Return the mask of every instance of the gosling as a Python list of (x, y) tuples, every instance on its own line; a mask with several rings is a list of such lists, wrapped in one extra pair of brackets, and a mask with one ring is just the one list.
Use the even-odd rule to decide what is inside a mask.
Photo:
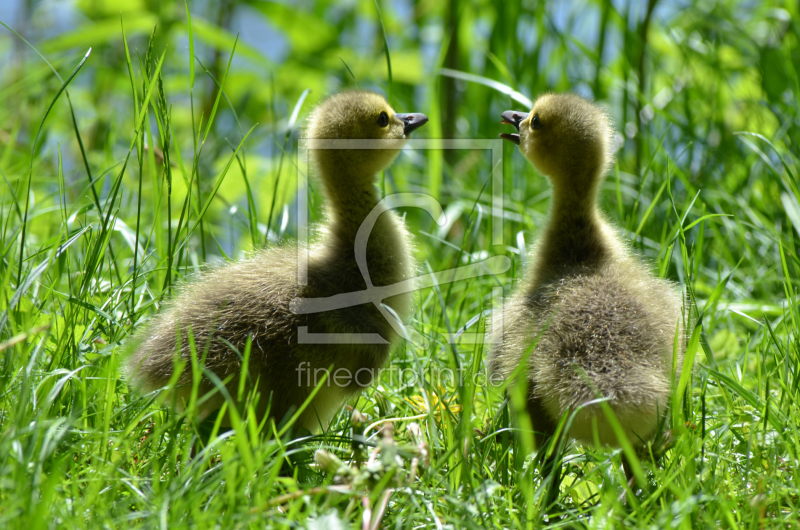
[[(566, 436), (584, 442), (619, 447), (619, 440), (596, 399), (605, 398), (634, 448), (641, 448), (655, 437), (670, 401), (676, 332), (679, 336), (676, 365), (680, 371), (683, 355), (682, 297), (674, 284), (653, 276), (638, 257), (633, 256), (597, 207), (597, 196), (603, 179), (613, 162), (612, 131), (608, 117), (600, 108), (576, 95), (547, 94), (538, 99), (530, 113), (507, 111), (502, 114), (503, 122), (515, 126), (520, 133), (499, 136), (518, 145), (522, 153), (552, 184), (552, 203), (546, 227), (533, 250), (530, 268), (504, 307), (502, 329), (491, 329), (492, 346), (487, 365), (495, 380), (507, 379), (523, 361), (528, 385), (527, 407), (538, 448), (552, 436), (563, 414), (577, 412)], [(623, 457), (626, 472), (631, 479), (630, 466)]]
[[(397, 114), (379, 94), (352, 90), (329, 98), (312, 111), (305, 134), (311, 140), (309, 152), (328, 201), (327, 221), (318, 229), (318, 242), (309, 247), (306, 285), (298, 282), (298, 245), (288, 245), (256, 252), (252, 257), (201, 274), (197, 280), (182, 286), (163, 312), (134, 335), (125, 367), (131, 385), (141, 392), (160, 390), (172, 379), (177, 356), (186, 363), (174, 389), (177, 407), (182, 409), (191, 397), (192, 376), (189, 332), (193, 337), (197, 358), (205, 357), (205, 369), (223, 381), (236, 407), (240, 377), (247, 377), (247, 388), (261, 394), (255, 408), (261, 420), (265, 415), (279, 423), (298, 411), (318, 384), (321, 388), (293, 425), (314, 432), (325, 429), (344, 401), (369, 385), (401, 337), (372, 303), (311, 314), (294, 314), (292, 300), (322, 298), (366, 289), (353, 247), (360, 225), (381, 199), (375, 184), (377, 173), (388, 167), (411, 132), (428, 121), (424, 114)], [(370, 279), (376, 287), (412, 279), (415, 268), (408, 233), (402, 221), (389, 210), (375, 221), (366, 249), (366, 263)], [(395, 139), (387, 149), (315, 149), (314, 139)], [(301, 334), (380, 334), (379, 343), (318, 344), (301, 338)], [(200, 384), (199, 420), (220, 408), (226, 399), (205, 376)], [(405, 323), (413, 310), (412, 294), (404, 292), (383, 301)], [(248, 339), (252, 342), (247, 370), (243, 375), (243, 355)]]

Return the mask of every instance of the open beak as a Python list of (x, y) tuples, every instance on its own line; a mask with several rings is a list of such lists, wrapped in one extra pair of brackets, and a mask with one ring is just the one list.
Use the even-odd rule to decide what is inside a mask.
[(428, 120), (427, 116), (421, 113), (404, 113), (406, 114), (397, 113), (394, 115), (404, 123), (404, 134), (408, 135), (414, 130), (425, 124)]
[[(520, 123), (528, 117), (528, 113), (513, 111), (506, 111), (501, 114), (502, 119), (502, 123), (512, 125), (519, 131), (520, 127)], [(515, 134), (501, 133), (499, 136), (504, 139), (512, 142), (518, 145), (520, 144), (520, 134)]]

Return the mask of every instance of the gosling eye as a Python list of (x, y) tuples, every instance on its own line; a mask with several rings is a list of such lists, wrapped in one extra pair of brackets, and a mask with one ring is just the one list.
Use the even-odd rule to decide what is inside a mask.
[(538, 114), (533, 116), (530, 123), (530, 127), (534, 130), (540, 129), (541, 127), (541, 121), (538, 115)]
[(388, 112), (382, 111), (379, 116), (379, 118), (378, 123), (381, 128), (386, 127), (389, 123), (389, 117), (387, 113)]

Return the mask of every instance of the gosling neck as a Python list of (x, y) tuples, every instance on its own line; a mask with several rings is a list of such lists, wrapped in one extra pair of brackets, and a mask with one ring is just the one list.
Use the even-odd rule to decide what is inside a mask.
[(569, 182), (582, 182), (590, 184), (581, 186), (562, 184), (553, 179), (553, 198), (548, 222), (542, 238), (539, 265), (539, 277), (546, 282), (551, 273), (557, 278), (570, 271), (592, 269), (601, 265), (609, 256), (610, 249), (606, 236), (605, 224), (597, 206), (597, 196), (600, 180), (599, 175), (592, 175), (585, 179), (563, 179)]
[(599, 215), (597, 207), (598, 179), (594, 178), (586, 179), (569, 179), (568, 182), (592, 182), (588, 185), (581, 185), (567, 184), (552, 179), (552, 199), (549, 226), (575, 222), (587, 222), (591, 223), (597, 219)]
[[(335, 182), (323, 176), (328, 204), (327, 208), (329, 217), (328, 228), (330, 234), (338, 241), (352, 246), (359, 228), (367, 216), (380, 201), (380, 195), (374, 182), (376, 175), (357, 172), (351, 169), (343, 175), (339, 173)], [(381, 220), (384, 216), (380, 216), (373, 231), (380, 229), (382, 225)]]

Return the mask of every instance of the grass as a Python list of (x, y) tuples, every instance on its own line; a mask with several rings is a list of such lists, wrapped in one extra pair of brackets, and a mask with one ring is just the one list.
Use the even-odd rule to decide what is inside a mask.
[[(367, 2), (352, 6), (222, 3), (204, 10), (168, 4), (119, 12), (100, 3), (79, 7), (83, 26), (60, 34), (43, 32), (26, 22), (31, 48), (8, 31), (0, 47), (9, 58), (0, 85), (0, 175), (0, 453), (0, 527), (13, 528), (348, 526), (414, 528), (472, 527), (793, 528), (800, 526), (800, 329), (798, 325), (800, 154), (800, 13), (795, 2), (763, 6), (735, 1), (684, 4), (594, 1), (563, 7), (505, 2), (492, 6), (451, 0), (443, 4), (399, 5)], [(487, 153), (418, 151), (402, 157), (384, 176), (384, 191), (431, 191), (447, 211), (449, 223), (442, 229), (422, 211), (405, 210), (423, 272), (439, 271), (497, 254), (513, 258), (510, 272), (421, 290), (411, 327), (426, 339), (424, 345), (402, 344), (381, 380), (355, 401), (341, 411), (326, 434), (293, 441), (243, 408), (241, 427), (198, 446), (191, 416), (176, 413), (154, 395), (134, 395), (118, 371), (125, 338), (168, 298), (172, 287), (204, 266), (297, 236), (295, 138), (308, 109), (328, 92), (357, 85), (387, 93), (398, 112), (424, 111), (432, 119), (416, 137), (496, 138), (500, 113), (546, 90), (573, 90), (606, 103), (620, 133), (617, 165), (603, 187), (603, 209), (659, 274), (678, 282), (692, 301), (696, 321), (688, 348), (695, 370), (682, 372), (668, 425), (677, 441), (660, 462), (641, 459), (638, 492), (626, 491), (619, 451), (565, 446), (562, 484), (553, 506), (545, 506), (552, 478), (543, 474), (524, 416), (513, 419), (523, 395), (482, 385), (483, 349), (459, 330), (481, 334), (497, 287), (509, 290), (546, 215), (548, 186), (510, 145), (504, 146), (503, 245), (492, 245), (491, 200), (485, 186), (492, 167)], [(236, 12), (271, 23), (287, 53), (273, 57), (231, 29)], [(311, 183), (312, 220), (321, 216), (319, 189)], [(440, 67), (483, 78), (482, 84), (460, 74), (438, 75)], [(463, 384), (440, 375), (465, 373)]]

